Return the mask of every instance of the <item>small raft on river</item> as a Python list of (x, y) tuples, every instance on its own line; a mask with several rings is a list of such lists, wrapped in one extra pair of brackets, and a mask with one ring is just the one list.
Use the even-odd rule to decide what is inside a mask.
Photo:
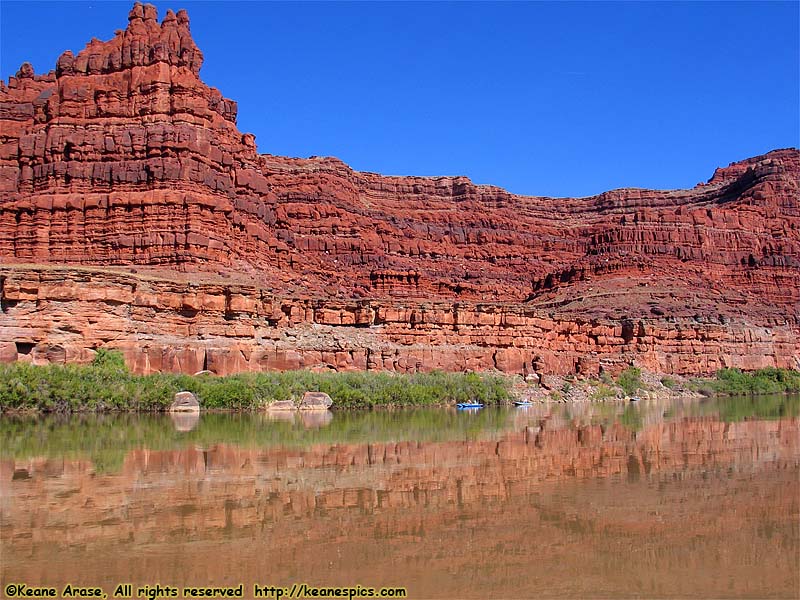
[(482, 403), (472, 402), (462, 402), (464, 403), (459, 403), (456, 405), (458, 409), (470, 409), (481, 408), (484, 406)]

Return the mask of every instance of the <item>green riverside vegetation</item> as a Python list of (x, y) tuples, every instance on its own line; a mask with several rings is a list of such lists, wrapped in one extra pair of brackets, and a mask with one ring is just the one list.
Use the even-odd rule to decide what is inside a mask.
[[(433, 372), (403, 375), (381, 372), (316, 373), (309, 371), (246, 373), (224, 377), (162, 373), (143, 376), (129, 373), (121, 353), (100, 349), (90, 365), (57, 365), (35, 366), (23, 363), (0, 364), (0, 411), (34, 411), (60, 413), (121, 411), (158, 412), (168, 408), (176, 392), (185, 390), (195, 393), (205, 409), (259, 410), (278, 400), (297, 400), (308, 390), (328, 393), (334, 401), (334, 408), (359, 409), (378, 407), (438, 406), (457, 403), (478, 401), (488, 405), (509, 403), (513, 379), (502, 375)], [(736, 369), (721, 369), (714, 379), (694, 379), (686, 386), (707, 395), (757, 395), (800, 392), (800, 371), (768, 368), (746, 373)], [(615, 397), (617, 386), (630, 396), (645, 388), (639, 368), (631, 367), (621, 373), (615, 384), (609, 377), (595, 384), (589, 399), (596, 401)], [(551, 391), (552, 400), (560, 400), (574, 383), (566, 382), (562, 391)], [(660, 380), (665, 387), (672, 388), (677, 384), (673, 378), (665, 377)]]
[(203, 409), (259, 410), (274, 401), (301, 398), (306, 391), (321, 391), (330, 395), (336, 408), (357, 408), (441, 405), (467, 401), (477, 401), (487, 404), (500, 404), (510, 400), (511, 378), (487, 374), (434, 372), (403, 375), (370, 372), (320, 373), (305, 371), (246, 373), (223, 377), (208, 375), (195, 376), (163, 373), (141, 376), (128, 372), (121, 354), (111, 351), (99, 351), (91, 365), (58, 365), (36, 366), (20, 363), (0, 365), (0, 410), (36, 410), (44, 412), (121, 411), (149, 412), (167, 410), (177, 391), (190, 391), (197, 395)]
[(738, 369), (727, 368), (717, 371), (715, 380), (693, 380), (691, 387), (706, 395), (722, 394), (727, 395), (755, 395), (785, 393), (800, 393), (800, 371), (776, 368), (767, 368), (749, 372), (743, 372)]
[(642, 387), (641, 374), (641, 369), (631, 366), (624, 370), (619, 376), (616, 383), (622, 388), (627, 395), (632, 396)]

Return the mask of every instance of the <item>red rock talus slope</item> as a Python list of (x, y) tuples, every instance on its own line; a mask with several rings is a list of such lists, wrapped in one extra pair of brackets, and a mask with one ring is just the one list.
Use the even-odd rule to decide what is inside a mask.
[(800, 151), (780, 150), (719, 169), (707, 184), (678, 191), (623, 189), (581, 199), (521, 197), (459, 177), (392, 177), (356, 172), (334, 158), (293, 159), (257, 154), (254, 137), (235, 128), (236, 105), (198, 79), (203, 56), (191, 38), (187, 13), (169, 11), (159, 25), (154, 6), (135, 4), (126, 29), (107, 42), (92, 40), (80, 54), (63, 53), (50, 75), (36, 76), (28, 64), (0, 88), (0, 294), (0, 354), (6, 360), (82, 360), (101, 344), (122, 347), (137, 369), (189, 369), (215, 362), (220, 371), (326, 364), (339, 368), (445, 369), (494, 368), (510, 371), (589, 372), (634, 361), (666, 372), (705, 373), (721, 366), (800, 366), (800, 207)]

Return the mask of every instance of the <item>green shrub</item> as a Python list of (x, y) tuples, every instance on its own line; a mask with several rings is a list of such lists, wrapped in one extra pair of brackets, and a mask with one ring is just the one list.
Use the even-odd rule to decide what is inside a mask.
[(112, 370), (127, 371), (127, 367), (125, 363), (124, 357), (120, 351), (114, 350), (109, 350), (104, 348), (100, 348), (96, 352), (91, 364), (95, 367)]
[(761, 369), (748, 373), (743, 372), (738, 369), (727, 368), (717, 371), (716, 380), (710, 383), (716, 392), (733, 395), (746, 394), (765, 394), (785, 392), (800, 392), (800, 372), (786, 369), (770, 368)]
[(699, 378), (692, 378), (687, 385), (688, 388), (699, 393), (704, 396), (708, 397), (712, 396), (717, 392), (713, 381)]
[(631, 366), (624, 370), (619, 376), (616, 383), (622, 388), (627, 395), (634, 395), (640, 388), (642, 384), (641, 379), (641, 369)]
[(616, 392), (611, 386), (604, 384), (599, 384), (593, 391), (590, 396), (590, 400), (596, 401), (608, 399), (616, 397)]
[(667, 376), (663, 376), (660, 381), (663, 386), (669, 389), (674, 389), (677, 387), (678, 383), (674, 378)]

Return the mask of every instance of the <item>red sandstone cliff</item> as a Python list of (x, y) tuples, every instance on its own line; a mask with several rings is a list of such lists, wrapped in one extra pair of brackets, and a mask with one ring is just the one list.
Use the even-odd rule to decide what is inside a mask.
[[(216, 360), (220, 371), (326, 364), (339, 368), (497, 368), (510, 371), (596, 372), (602, 361), (618, 364), (634, 361), (665, 371), (703, 374), (721, 366), (800, 366), (800, 207), (800, 151), (779, 150), (717, 170), (708, 183), (689, 190), (662, 191), (625, 189), (580, 199), (521, 197), (459, 177), (392, 177), (356, 172), (334, 158), (293, 159), (257, 154), (254, 137), (236, 129), (236, 105), (198, 79), (203, 56), (191, 38), (187, 13), (169, 11), (160, 25), (154, 6), (135, 4), (127, 27), (108, 42), (92, 40), (81, 53), (64, 52), (49, 75), (37, 76), (27, 64), (0, 89), (0, 291), (0, 357), (11, 361), (23, 355), (39, 360), (84, 359), (100, 344), (119, 345), (138, 369), (189, 368)], [(136, 292), (142, 274), (159, 290), (144, 305)], [(97, 295), (114, 297), (120, 284), (132, 292), (110, 303)], [(333, 337), (315, 336), (317, 325), (334, 329)], [(75, 269), (51, 271), (41, 265), (73, 265)], [(300, 335), (285, 327), (308, 326), (312, 333)], [(104, 272), (77, 269), (86, 266), (114, 268)], [(263, 359), (283, 352), (292, 359)], [(173, 361), (175, 352), (196, 358)], [(231, 301), (248, 298), (236, 309)]]

